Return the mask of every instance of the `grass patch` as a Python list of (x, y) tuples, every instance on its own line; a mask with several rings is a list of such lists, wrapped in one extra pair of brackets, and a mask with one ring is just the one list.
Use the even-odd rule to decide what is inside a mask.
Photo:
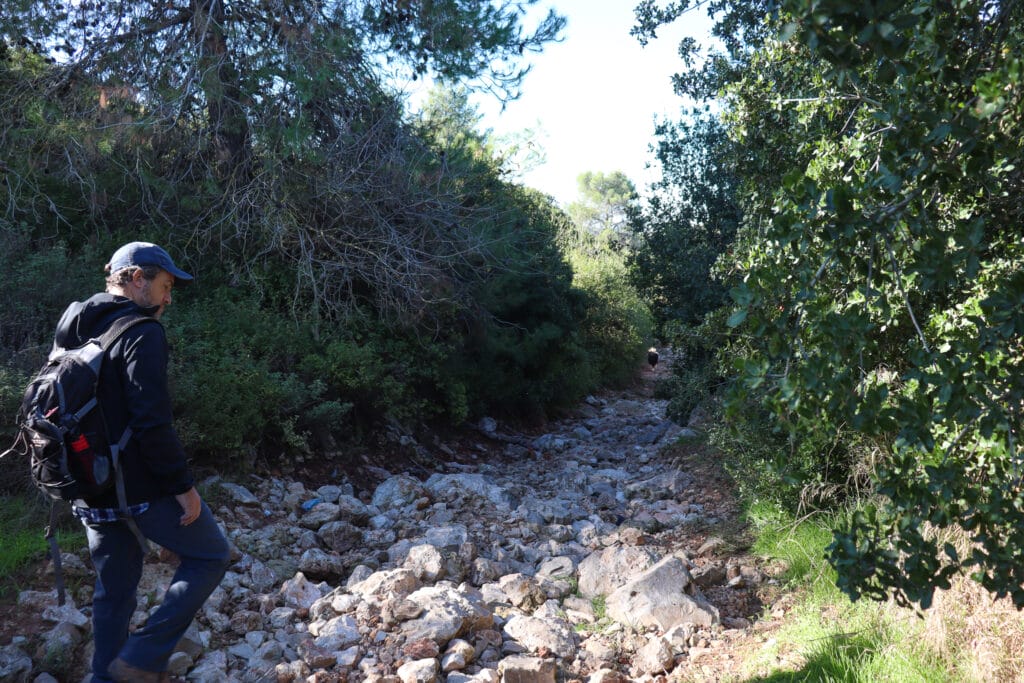
[(927, 643), (925, 622), (912, 611), (890, 604), (864, 600), (853, 603), (835, 587), (835, 573), (825, 559), (825, 549), (832, 539), (831, 529), (836, 518), (825, 513), (797, 520), (770, 504), (755, 504), (747, 512), (755, 531), (754, 553), (784, 562), (786, 568), (781, 577), (796, 599), (781, 626), (747, 665), (747, 672), (762, 672), (747, 680), (768, 682), (797, 681), (819, 681), (861, 683), (888, 681), (938, 683), (968, 680), (956, 672), (956, 665), (938, 655)]
[(606, 618), (607, 614), (606, 598), (602, 594), (592, 599), (591, 603), (594, 610), (596, 620), (600, 621)]
[(575, 630), (579, 633), (600, 631), (613, 622), (607, 615), (606, 596), (600, 595), (591, 599), (591, 603), (594, 613), (594, 621), (591, 623), (581, 623), (575, 625)]
[(834, 587), (836, 574), (824, 557), (824, 549), (832, 540), (832, 518), (821, 515), (797, 520), (772, 503), (762, 502), (752, 505), (747, 512), (747, 517), (755, 531), (755, 540), (752, 546), (753, 553), (785, 562), (786, 568), (781, 578), (786, 583), (828, 591), (828, 587)]
[[(0, 547), (3, 551), (0, 555), (0, 599), (8, 600), (15, 596), (36, 566), (47, 557), (48, 545), (44, 535), (49, 518), (50, 504), (37, 495), (19, 495), (15, 496), (0, 496)], [(58, 503), (59, 508), (63, 506), (57, 537), (62, 551), (77, 549), (86, 543), (84, 530), (67, 513), (67, 505)]]

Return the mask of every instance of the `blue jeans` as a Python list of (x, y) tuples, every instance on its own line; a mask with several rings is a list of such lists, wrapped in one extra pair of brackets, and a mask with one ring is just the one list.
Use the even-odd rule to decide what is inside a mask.
[(90, 551), (97, 575), (93, 601), (93, 628), (95, 648), (92, 664), (93, 683), (112, 681), (107, 672), (109, 664), (119, 656), (130, 665), (152, 672), (164, 672), (168, 660), (198, 611), (220, 582), (229, 563), (229, 545), (204, 501), (200, 517), (186, 527), (178, 522), (183, 511), (175, 498), (169, 496), (152, 501), (148, 510), (133, 518), (146, 538), (179, 555), (180, 564), (159, 608), (149, 618), (144, 627), (129, 635), (128, 630), (131, 617), (137, 605), (136, 592), (143, 568), (143, 552), (137, 539), (125, 522), (85, 523)]

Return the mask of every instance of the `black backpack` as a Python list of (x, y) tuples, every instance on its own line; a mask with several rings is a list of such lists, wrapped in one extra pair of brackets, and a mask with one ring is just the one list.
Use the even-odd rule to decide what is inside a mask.
[[(32, 479), (36, 486), (54, 501), (73, 501), (96, 496), (115, 488), (120, 509), (145, 548), (144, 540), (127, 514), (127, 505), (119, 463), (120, 454), (131, 438), (131, 429), (127, 428), (117, 443), (110, 443), (106, 426), (96, 394), (100, 370), (108, 350), (122, 334), (135, 325), (156, 319), (143, 315), (128, 315), (116, 319), (103, 334), (76, 348), (66, 349), (55, 346), (46, 362), (26, 389), (17, 418), (18, 433), (14, 445), (0, 456), (2, 458), (14, 453), (28, 460)], [(55, 538), (55, 507), (51, 506), (50, 523), (46, 530), (46, 538), (50, 542), (58, 585), (58, 600), (63, 605), (63, 588), (60, 576), (60, 557)]]
[(119, 454), (132, 435), (128, 429), (116, 445), (108, 442), (106, 425), (96, 395), (99, 373), (108, 349), (122, 334), (134, 325), (155, 319), (147, 316), (129, 315), (116, 319), (101, 336), (73, 349), (54, 348), (47, 361), (27, 388), (17, 418), (19, 432), (14, 446), (9, 450), (28, 457), (32, 479), (38, 488), (55, 500), (71, 501), (94, 497), (115, 487)]

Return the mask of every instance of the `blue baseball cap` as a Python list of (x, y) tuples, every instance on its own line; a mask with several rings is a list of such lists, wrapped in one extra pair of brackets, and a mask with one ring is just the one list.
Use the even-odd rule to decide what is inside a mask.
[(188, 282), (193, 280), (193, 276), (178, 268), (168, 253), (162, 248), (154, 244), (146, 242), (131, 242), (120, 247), (112, 256), (106, 268), (112, 273), (128, 267), (156, 266), (166, 271), (182, 282)]

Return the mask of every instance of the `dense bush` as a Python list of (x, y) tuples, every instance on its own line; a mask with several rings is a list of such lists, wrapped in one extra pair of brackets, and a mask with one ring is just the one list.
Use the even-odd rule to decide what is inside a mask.
[(163, 320), (172, 348), (169, 370), (178, 429), (189, 452), (203, 465), (250, 467), (260, 459), (300, 459), (311, 453), (336, 453), (388, 426), (410, 432), (436, 420), (451, 424), (482, 414), (538, 416), (624, 374), (619, 352), (643, 336), (643, 316), (604, 275), (584, 275), (579, 287), (558, 238), (567, 220), (548, 197), (506, 181), (500, 163), (459, 106), (436, 108), (414, 125), (404, 119), (399, 104), (370, 79), (359, 88), (338, 85), (335, 123), (298, 120), (309, 134), (290, 138), (272, 125), (251, 149), (250, 161), (263, 169), (242, 182), (207, 173), (210, 150), (198, 131), (149, 117), (130, 94), (112, 101), (86, 75), (68, 82), (62, 69), (31, 53), (11, 48), (0, 51), (0, 115), (6, 122), (0, 164), (11, 181), (0, 230), (0, 293), (9, 304), (0, 309), (0, 406), (4, 411), (0, 437), (6, 440), (22, 389), (49, 349), (55, 323), (66, 304), (103, 289), (102, 266), (118, 244), (138, 238), (162, 243), (198, 280), (177, 290)]
[(720, 122), (705, 112), (691, 112), (689, 120), (677, 123), (661, 122), (657, 127), (656, 155), (662, 169), (662, 175), (643, 202), (630, 206), (629, 224), (637, 246), (628, 255), (631, 281), (649, 303), (662, 336), (668, 337), (666, 326), (673, 324), (698, 325), (704, 315), (723, 305), (727, 299), (727, 286), (712, 273), (715, 262), (732, 244), (742, 216), (737, 197), (738, 165), (737, 149)]
[(582, 294), (572, 286), (572, 271), (563, 253), (558, 249), (556, 239), (564, 216), (540, 193), (501, 184), (492, 187), (500, 190), (501, 217), (510, 226), (504, 234), (491, 233), (493, 255), (506, 266), (474, 286), (475, 312), (464, 318), (468, 330), (458, 350), (458, 374), (467, 387), (476, 410), (484, 409), (534, 418), (544, 415), (545, 406), (560, 406), (582, 395), (599, 381), (582, 346), (577, 332), (584, 313)]
[[(1024, 14), (1017, 5), (986, 2), (892, 2), (882, 8), (834, 0), (810, 3), (794, 0), (782, 3), (732, 2), (711, 3), (727, 52), (681, 74), (675, 83), (690, 93), (721, 94), (721, 120), (740, 157), (735, 195), (743, 216), (735, 241), (718, 264), (731, 287), (732, 306), (727, 323), (745, 343), (727, 348), (736, 382), (733, 404), (740, 421), (751, 416), (750, 401), (772, 416), (762, 427), (753, 422), (746, 441), (757, 442), (756, 432), (778, 429), (791, 445), (785, 455), (805, 490), (828, 492), (836, 468), (856, 483), (870, 471), (874, 500), (838, 530), (830, 552), (842, 588), (852, 597), (895, 598), (928, 607), (936, 589), (948, 587), (954, 574), (969, 573), (990, 590), (1024, 607), (1020, 553), (1024, 544), (1019, 443), (1024, 395), (1021, 302), (1024, 290), (1020, 195), (1024, 178), (1020, 168), (1024, 95), (1020, 85)], [(687, 2), (661, 9), (644, 2), (638, 9), (641, 34), (685, 11)], [(928, 529), (965, 528), (974, 544), (966, 554), (938, 542)]]
[(570, 249), (569, 256), (574, 272), (573, 284), (585, 294), (581, 337), (590, 362), (596, 373), (595, 379), (602, 383), (621, 383), (634, 376), (643, 356), (642, 352), (653, 335), (653, 321), (648, 307), (630, 281), (623, 256), (606, 244), (595, 247), (579, 245)]

